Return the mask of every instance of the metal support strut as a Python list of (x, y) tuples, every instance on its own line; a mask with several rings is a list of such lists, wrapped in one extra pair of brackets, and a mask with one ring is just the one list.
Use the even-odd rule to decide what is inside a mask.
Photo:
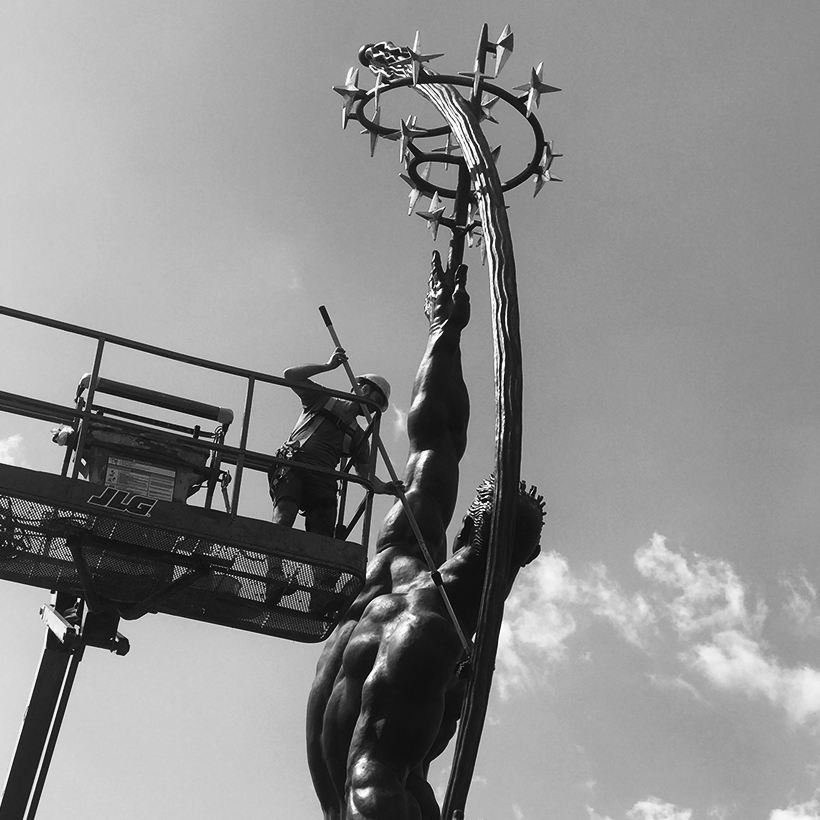
[(87, 612), (81, 627), (84, 602), (71, 594), (54, 593), (52, 604), (43, 606), (40, 613), (48, 629), (39, 667), (31, 692), (0, 804), (0, 817), (4, 820), (34, 820), (77, 670), (87, 645), (99, 646), (123, 656), (129, 649), (128, 640), (116, 632), (117, 618), (107, 613), (98, 614)]

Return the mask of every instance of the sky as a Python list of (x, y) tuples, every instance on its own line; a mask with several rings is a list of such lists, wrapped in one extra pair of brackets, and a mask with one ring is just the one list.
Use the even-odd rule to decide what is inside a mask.
[[(387, 39), (446, 54), (432, 65), (443, 74), (470, 71), (482, 22), (494, 37), (509, 22), (517, 42), (498, 84), (519, 86), (542, 60), (545, 81), (564, 90), (542, 98), (538, 116), (561, 157), (552, 168), (565, 182), (549, 185), (533, 200), (531, 183), (507, 194), (521, 297), (525, 395), (523, 476), (544, 494), (549, 508), (540, 558), (522, 573), (507, 608), (490, 708), (468, 806), (469, 820), (818, 820), (820, 816), (820, 621), (817, 499), (820, 495), (820, 310), (818, 209), (820, 205), (820, 7), (815, 0), (722, 2), (519, 0), (408, 4), (186, 0), (167, 2), (7, 0), (0, 7), (0, 278), (4, 305), (233, 365), (278, 374), (289, 365), (326, 359), (333, 347), (316, 307), (326, 304), (355, 370), (383, 373), (394, 386), (383, 437), (392, 460), (402, 466), (408, 448), (403, 423), (426, 331), (422, 309), (431, 249), (446, 250), (445, 230), (434, 244), (423, 220), (409, 215), (397, 144), (380, 142), (371, 158), (367, 138), (340, 126), (340, 86), (363, 43)], [(125, 658), (89, 649), (79, 671), (38, 817), (318, 819), (304, 753), (304, 705), (320, 648), (155, 614), (121, 626), (133, 648)], [(93, 348), (0, 318), (0, 388), (66, 405), (92, 362)], [(38, 611), (46, 591), (0, 583), (0, 766), (9, 762), (44, 638)], [(473, 409), (458, 510), (466, 510), (474, 486), (492, 469), (494, 410), (488, 286), (478, 254), (468, 250), (474, 320), (464, 334), (464, 360)], [(239, 409), (242, 395), (230, 380), (206, 382), (125, 355), (113, 359), (111, 376)], [(0, 460), (43, 471), (58, 470), (63, 452), (50, 442), (50, 425), (0, 415)], [(286, 436), (299, 409), (293, 395), (271, 395), (253, 443), (271, 452)], [(491, 144), (502, 144), (501, 174), (516, 174), (526, 153), (524, 139), (497, 109), (498, 125), (485, 125)], [(435, 118), (409, 89), (385, 102), (385, 115)], [(244, 512), (265, 519), (270, 512), (261, 487)], [(448, 777), (446, 759), (430, 775), (440, 795)], [(325, 382), (343, 389), (341, 370)]]

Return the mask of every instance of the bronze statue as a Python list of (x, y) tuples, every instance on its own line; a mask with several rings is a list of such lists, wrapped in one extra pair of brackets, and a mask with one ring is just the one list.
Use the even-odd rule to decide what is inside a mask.
[[(329, 639), (319, 661), (308, 704), (307, 723), (308, 763), (325, 820), (439, 820), (441, 813), (427, 775), (431, 761), (443, 752), (455, 731), (464, 690), (463, 645), (424, 560), (402, 503), (398, 502), (387, 515), (379, 533), (364, 588)], [(493, 478), (483, 482), (455, 541), (452, 555), (446, 562), (446, 529), (451, 520), (458, 491), (459, 463), (465, 451), (470, 402), (462, 374), (460, 337), (471, 316), (465, 266), (444, 271), (438, 253), (434, 253), (425, 312), (430, 323), (427, 347), (416, 376), (408, 422), (410, 449), (404, 480), (407, 499), (464, 634), (474, 635), (478, 621), (493, 498)], [(522, 487), (517, 510), (513, 556), (506, 583), (508, 595), (519, 569), (537, 556), (543, 519), (543, 500)]]

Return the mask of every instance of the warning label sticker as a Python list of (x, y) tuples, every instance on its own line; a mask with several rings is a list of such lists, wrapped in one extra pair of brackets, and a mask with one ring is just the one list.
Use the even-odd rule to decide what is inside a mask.
[(121, 457), (109, 456), (105, 478), (105, 485), (150, 498), (165, 501), (172, 501), (176, 475), (174, 470), (147, 463)]

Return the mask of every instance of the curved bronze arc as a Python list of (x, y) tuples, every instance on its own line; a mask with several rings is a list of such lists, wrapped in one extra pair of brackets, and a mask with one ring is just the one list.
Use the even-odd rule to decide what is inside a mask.
[[(519, 186), (535, 174), (542, 160), (546, 143), (541, 125), (534, 113), (528, 114), (525, 100), (494, 84), (481, 79), (479, 83), (479, 90), (497, 97), (510, 105), (527, 120), (533, 132), (535, 144), (531, 159), (522, 171), (508, 180), (501, 182), (501, 192), (506, 192)], [(455, 199), (458, 194), (456, 189), (443, 187), (422, 178), (416, 171), (417, 166), (426, 162), (459, 162), (459, 157), (446, 158), (443, 154), (421, 153), (415, 155), (407, 174), (417, 187), (425, 193), (438, 193), (441, 198)], [(389, 138), (401, 133), (399, 129), (383, 126), (366, 117), (365, 108), (375, 97), (375, 88), (364, 93), (356, 104), (354, 116), (369, 132)], [(446, 85), (473, 88), (474, 80), (468, 76), (430, 74), (425, 72), (420, 74), (417, 85)], [(415, 88), (411, 77), (388, 81), (380, 87), (379, 94), (402, 87)], [(415, 139), (425, 139), (450, 134), (452, 130), (449, 125), (428, 129), (418, 129), (425, 131)]]
[(430, 101), (444, 117), (461, 148), (464, 162), (460, 170), (475, 195), (482, 226), (490, 284), (496, 394), (495, 466), (496, 482), (486, 570), (470, 677), (467, 687), (448, 789), (442, 816), (449, 819), (457, 811), (463, 811), (474, 769), (487, 708), (506, 595), (517, 504), (521, 459), (523, 378), (519, 310), (513, 246), (501, 183), (488, 141), (481, 128), (475, 108), (453, 85), (442, 82), (419, 87), (417, 91)]
[[(544, 157), (545, 143), (541, 127), (533, 114), (527, 115), (525, 103), (505, 90), (474, 76), (439, 75), (422, 71), (415, 86), (409, 76), (390, 80), (379, 87), (379, 94), (401, 87), (412, 87), (434, 105), (448, 125), (443, 129), (429, 129), (422, 137), (452, 133), (463, 154), (458, 158), (459, 190), (442, 189), (439, 195), (452, 197), (455, 192), (456, 209), (462, 214), (455, 224), (463, 224), (468, 194), (474, 194), (482, 226), (490, 284), (496, 394), (495, 472), (496, 481), (486, 569), (470, 678), (467, 685), (450, 778), (441, 813), (446, 820), (463, 816), (486, 714), (506, 595), (518, 496), (522, 442), (522, 409), (523, 381), (519, 310), (514, 255), (503, 192), (517, 186), (538, 170)], [(535, 153), (524, 171), (502, 184), (486, 137), (481, 128), (475, 98), (479, 92), (493, 94), (512, 106), (528, 120), (535, 135)], [(364, 109), (376, 95), (376, 89), (359, 95), (354, 115), (369, 132), (395, 138), (399, 131), (370, 121)], [(450, 265), (458, 264), (463, 249), (464, 231), (453, 231)], [(422, 181), (416, 170), (425, 155), (414, 151), (412, 182)], [(476, 88), (471, 99), (466, 99), (456, 87)], [(447, 162), (440, 153), (428, 161)], [(424, 181), (426, 190), (438, 190), (432, 183)]]

